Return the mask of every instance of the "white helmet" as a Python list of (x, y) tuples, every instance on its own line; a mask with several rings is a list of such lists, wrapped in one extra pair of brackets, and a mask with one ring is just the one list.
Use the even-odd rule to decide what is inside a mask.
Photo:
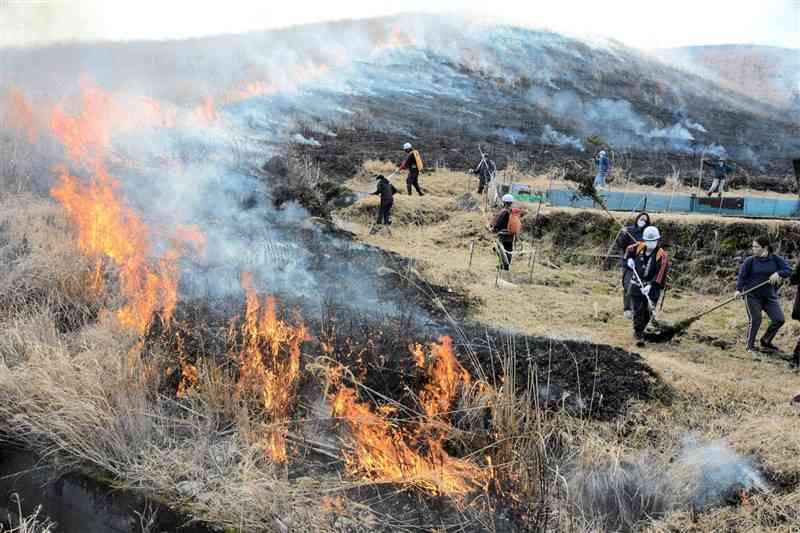
[(657, 227), (653, 226), (648, 226), (643, 233), (643, 241), (658, 241), (661, 237), (660, 233)]
[(412, 149), (412, 147), (411, 143), (407, 142), (403, 145), (403, 150), (408, 150)]
[(606, 155), (606, 151), (604, 150), (602, 150), (598, 153), (601, 155)]
[(502, 201), (504, 203), (513, 203), (514, 199), (513, 195), (509, 194), (505, 194), (504, 196), (503, 194)]

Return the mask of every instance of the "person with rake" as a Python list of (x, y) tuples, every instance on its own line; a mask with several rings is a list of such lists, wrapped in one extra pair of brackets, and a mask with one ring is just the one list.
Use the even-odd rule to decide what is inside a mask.
[(517, 235), (521, 230), (521, 218), (524, 214), (521, 209), (512, 207), (514, 200), (513, 195), (506, 194), (502, 197), (503, 207), (494, 218), (487, 226), (489, 230), (497, 235), (498, 242), (501, 248), (497, 250), (501, 260), (500, 269), (504, 271), (509, 270), (514, 251), (514, 242)]
[(628, 288), (628, 292), (632, 306), (634, 338), (638, 347), (644, 346), (644, 331), (654, 314), (655, 306), (665, 285), (669, 266), (668, 255), (661, 245), (661, 234), (656, 226), (647, 226), (642, 233), (642, 242), (638, 242), (629, 246), (625, 253), (625, 262), (632, 274), (632, 280)]
[(620, 230), (616, 239), (615, 244), (621, 253), (622, 280), (623, 294), (623, 315), (625, 319), (632, 320), (633, 316), (633, 309), (629, 293), (629, 289), (633, 275), (632, 270), (627, 267), (625, 260), (625, 251), (632, 245), (642, 241), (642, 235), (645, 229), (652, 224), (648, 212), (641, 212), (636, 217), (633, 224)]
[[(769, 238), (765, 236), (761, 236), (752, 241), (752, 255), (743, 262), (738, 276), (735, 297), (750, 289), (756, 288), (743, 296), (748, 317), (748, 326), (746, 336), (746, 351), (755, 357), (755, 351), (774, 352), (780, 351), (772, 342), (786, 320), (778, 299), (777, 287), (792, 274), (791, 268), (782, 257), (774, 254)], [(755, 341), (762, 321), (762, 312), (766, 312), (771, 322), (760, 340), (760, 350), (756, 350)]]

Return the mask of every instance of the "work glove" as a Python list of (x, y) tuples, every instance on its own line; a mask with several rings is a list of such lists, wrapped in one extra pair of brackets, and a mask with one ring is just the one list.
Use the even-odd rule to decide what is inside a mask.
[(742, 295), (741, 291), (736, 290), (734, 294), (734, 297), (737, 298), (742, 297)]
[(769, 281), (774, 285), (779, 285), (782, 283), (782, 279), (779, 273), (775, 272), (770, 276)]
[(635, 270), (635, 263), (634, 259), (630, 258), (629, 258), (626, 263), (629, 269)]
[(641, 288), (642, 295), (648, 296), (651, 289), (652, 288), (650, 284), (648, 284)]

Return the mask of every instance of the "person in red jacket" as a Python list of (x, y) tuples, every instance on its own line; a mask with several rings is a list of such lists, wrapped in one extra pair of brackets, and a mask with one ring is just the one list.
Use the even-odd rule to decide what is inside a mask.
[(635, 243), (628, 247), (625, 254), (626, 265), (634, 274), (628, 289), (633, 309), (633, 320), (634, 336), (637, 346), (644, 346), (644, 331), (652, 317), (651, 311), (655, 306), (665, 285), (668, 268), (668, 257), (666, 252), (661, 246), (661, 234), (656, 226), (648, 226), (642, 234), (642, 242)]

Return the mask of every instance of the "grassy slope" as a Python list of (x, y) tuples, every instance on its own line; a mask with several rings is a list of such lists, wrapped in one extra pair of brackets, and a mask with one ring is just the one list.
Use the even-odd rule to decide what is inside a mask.
[[(426, 197), (397, 195), (392, 232), (369, 235), (368, 225), (377, 206), (377, 197), (367, 197), (339, 214), (339, 224), (356, 233), (365, 242), (416, 259), (420, 272), (428, 279), (480, 297), (484, 301), (474, 317), (487, 324), (533, 334), (585, 339), (632, 349), (630, 323), (622, 318), (618, 272), (564, 265), (560, 271), (537, 262), (532, 283), (527, 282), (528, 270), (524, 260), (512, 265), (513, 286), (506, 283), (495, 286), (495, 262), (484, 225), (489, 213), (454, 210), (456, 196), (463, 195), (472, 176), (448, 171), (440, 171), (422, 176), (422, 186), (430, 193)], [(679, 343), (653, 344), (638, 350), (677, 392), (681, 398), (670, 407), (639, 406), (617, 427), (599, 425), (591, 430), (607, 446), (648, 454), (676, 452), (683, 438), (692, 433), (704, 440), (726, 439), (738, 453), (757, 458), (778, 479), (800, 481), (800, 434), (797, 415), (787, 402), (800, 391), (800, 379), (780, 360), (754, 361), (743, 353), (743, 339), (747, 318), (741, 304), (737, 302), (700, 320)], [(730, 508), (708, 514), (691, 526), (706, 530), (724, 525), (762, 529), (770, 523), (765, 514), (770, 516), (785, 505), (797, 505), (800, 493), (771, 496), (750, 503), (763, 508)], [(669, 293), (661, 318), (677, 321), (719, 300), (712, 297), (682, 292), (678, 287)], [(357, 191), (370, 192), (373, 185), (368, 172), (391, 170), (373, 161), (347, 185)], [(775, 342), (789, 353), (800, 332), (800, 324), (789, 320)], [(690, 526), (687, 513), (675, 512), (651, 526), (656, 529), (670, 525)], [(699, 341), (696, 332), (734, 342), (732, 349), (724, 350)], [(448, 211), (450, 219), (437, 223), (429, 223), (433, 211)], [(469, 241), (476, 240), (472, 269), (467, 268)], [(539, 258), (546, 258), (550, 242), (537, 243)], [(393, 178), (397, 187), (404, 185), (402, 178)], [(621, 434), (619, 426), (634, 425)]]

